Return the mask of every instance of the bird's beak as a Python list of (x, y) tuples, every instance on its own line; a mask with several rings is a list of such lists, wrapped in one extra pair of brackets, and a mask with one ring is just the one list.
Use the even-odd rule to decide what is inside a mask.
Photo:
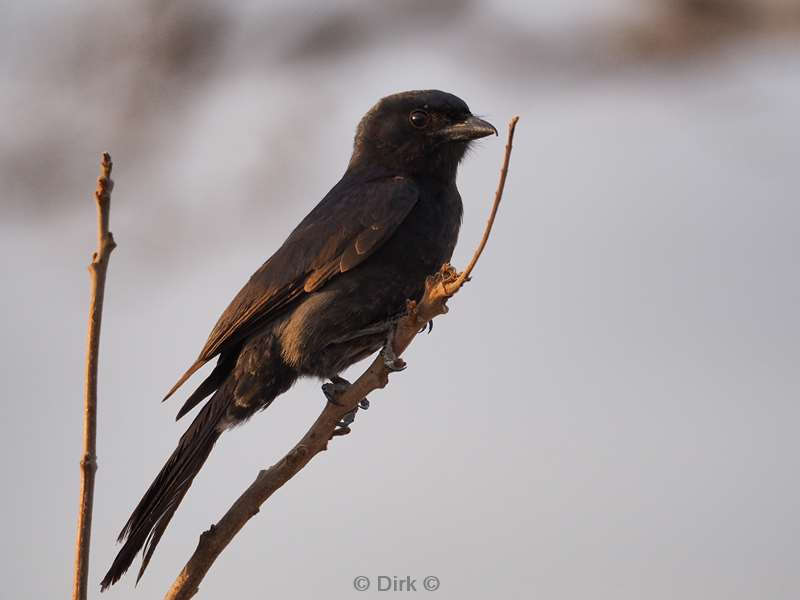
[(449, 126), (440, 131), (449, 141), (468, 141), (477, 139), (491, 135), (497, 135), (498, 133), (495, 127), (491, 124), (477, 117), (470, 115), (466, 120)]

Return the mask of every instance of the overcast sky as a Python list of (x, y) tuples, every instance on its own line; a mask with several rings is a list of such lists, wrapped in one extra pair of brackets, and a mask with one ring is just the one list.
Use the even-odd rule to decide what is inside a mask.
[[(420, 336), (407, 353), (408, 369), (371, 397), (372, 409), (359, 415), (352, 435), (337, 440), (266, 504), (223, 554), (203, 583), (198, 598), (373, 598), (378, 575), (440, 578), (437, 598), (792, 600), (800, 596), (799, 372), (800, 134), (800, 44), (796, 35), (753, 35), (690, 58), (625, 61), (593, 37), (601, 27), (634, 25), (646, 12), (622, 0), (594, 2), (588, 13), (555, 1), (521, 13), (511, 1), (492, 9), (451, 0), (440, 4), (343, 2), (322, 11), (298, 2), (200, 10), (188, 5), (17, 3), (1, 21), (4, 133), (0, 142), (0, 252), (5, 411), (2, 571), (8, 598), (63, 598), (70, 592), (79, 468), (88, 263), (95, 242), (93, 192), (100, 151), (111, 151), (115, 162), (111, 226), (119, 246), (111, 258), (102, 336), (97, 480), (90, 578), (95, 591), (118, 548), (114, 538), (188, 423), (173, 421), (185, 394), (162, 405), (159, 399), (195, 357), (217, 317), (242, 284), (344, 172), (357, 119), (382, 95), (406, 89), (435, 87), (455, 93), (502, 131), (513, 113), (521, 116), (506, 194), (490, 244), (473, 278), (429, 336)], [(200, 532), (216, 521), (261, 468), (275, 462), (305, 431), (325, 402), (317, 381), (300, 383), (245, 426), (224, 435), (181, 506), (137, 589), (133, 572), (103, 596), (109, 600), (161, 597), (192, 551)], [(464, 266), (482, 230), (501, 160), (503, 138), (480, 141), (458, 177), (466, 214), (454, 264)], [(361, 574), (373, 579), (372, 591), (355, 592), (352, 580)]]

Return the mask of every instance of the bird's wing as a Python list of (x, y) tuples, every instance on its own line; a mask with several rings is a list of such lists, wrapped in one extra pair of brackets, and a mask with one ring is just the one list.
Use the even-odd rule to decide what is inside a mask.
[(302, 296), (319, 289), (330, 279), (359, 265), (380, 247), (403, 221), (417, 201), (418, 191), (413, 182), (404, 177), (390, 177), (353, 181), (345, 176), (297, 227), (273, 256), (256, 271), (218, 320), (197, 360), (168, 393), (167, 398), (205, 363), (227, 348), (239, 343), (280, 311)]

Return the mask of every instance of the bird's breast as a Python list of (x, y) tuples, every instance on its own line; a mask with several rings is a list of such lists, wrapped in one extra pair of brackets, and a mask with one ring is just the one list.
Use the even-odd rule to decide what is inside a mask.
[(459, 232), (463, 209), (460, 196), (454, 185), (441, 189), (422, 193), (417, 203), (395, 233), (387, 242), (383, 250), (385, 265), (414, 281), (423, 282), (426, 276), (438, 270), (442, 264), (449, 261), (454, 250)]

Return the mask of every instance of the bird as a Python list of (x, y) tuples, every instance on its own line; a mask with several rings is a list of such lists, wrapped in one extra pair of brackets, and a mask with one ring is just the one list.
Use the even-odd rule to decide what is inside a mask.
[[(498, 132), (492, 124), (472, 114), (466, 103), (453, 94), (437, 90), (417, 90), (393, 94), (380, 99), (361, 119), (356, 129), (352, 154), (343, 176), (298, 225), (273, 255), (252, 275), (219, 318), (198, 357), (167, 394), (165, 401), (206, 363), (217, 358), (215, 366), (178, 411), (177, 420), (206, 400), (119, 534), (118, 541), (123, 544), (101, 584), (101, 591), (116, 583), (130, 567), (140, 550), (143, 557), (136, 581), (142, 577), (170, 521), (221, 434), (266, 408), (300, 377), (317, 377), (339, 386), (348, 384), (339, 375), (345, 368), (379, 351), (389, 352), (393, 326), (406, 309), (406, 301), (422, 297), (425, 279), (450, 260), (456, 244), (463, 215), (463, 203), (455, 182), (458, 168), (472, 142)], [(322, 388), (331, 399), (331, 383)]]

